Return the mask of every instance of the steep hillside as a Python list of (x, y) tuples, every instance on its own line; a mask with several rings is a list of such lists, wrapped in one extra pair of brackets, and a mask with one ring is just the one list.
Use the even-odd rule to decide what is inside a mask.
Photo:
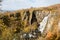
[(8, 11), (4, 12), (0, 12), (0, 40), (59, 40), (60, 38), (60, 4), (55, 4), (57, 5), (54, 5), (47, 7), (35, 8), (25, 9), (13, 11), (12, 12)]

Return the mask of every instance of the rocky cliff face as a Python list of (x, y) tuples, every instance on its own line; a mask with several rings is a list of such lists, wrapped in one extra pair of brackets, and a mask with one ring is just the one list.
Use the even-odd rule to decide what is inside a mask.
[(23, 39), (28, 40), (59, 40), (60, 38), (59, 34), (60, 36), (60, 4), (56, 4), (58, 5), (49, 6), (49, 7), (35, 8), (26, 9), (14, 11), (12, 12), (0, 12), (0, 28), (1, 34), (0, 32), (1, 37), (0, 35), (1, 39), (1, 40), (5, 40), (3, 39), (8, 40), (25, 40)]

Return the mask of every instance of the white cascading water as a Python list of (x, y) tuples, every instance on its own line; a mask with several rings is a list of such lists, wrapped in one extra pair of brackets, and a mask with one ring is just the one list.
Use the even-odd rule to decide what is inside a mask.
[(38, 30), (41, 31), (42, 34), (44, 30), (47, 23), (48, 19), (49, 16), (45, 16), (47, 17), (43, 17), (45, 18), (41, 21), (43, 22), (40, 22), (40, 26), (39, 26)]

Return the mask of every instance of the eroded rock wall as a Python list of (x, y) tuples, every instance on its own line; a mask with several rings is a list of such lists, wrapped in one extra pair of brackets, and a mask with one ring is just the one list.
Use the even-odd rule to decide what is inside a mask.
[(7, 11), (8, 12), (0, 12), (0, 31), (1, 33), (0, 34), (1, 40), (5, 40), (3, 39), (7, 40), (11, 40), (15, 39), (18, 40), (22, 40), (27, 39), (25, 40), (29, 39), (27, 40), (31, 39), (29, 40), (36, 40), (34, 39), (38, 40), (42, 40), (40, 39), (45, 40), (45, 39), (48, 40), (56, 40), (60, 39), (60, 6), (59, 8), (57, 4), (56, 6), (47, 7), (39, 8), (34, 8), (19, 10), (11, 12)]

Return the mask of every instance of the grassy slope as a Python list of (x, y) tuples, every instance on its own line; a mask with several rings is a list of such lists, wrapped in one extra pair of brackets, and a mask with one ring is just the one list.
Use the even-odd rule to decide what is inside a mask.
[[(43, 18), (38, 18), (38, 16), (40, 17), (45, 17), (40, 15), (41, 15), (44, 15), (48, 13), (48, 14), (51, 14), (54, 15), (54, 13), (59, 16), (53, 16), (55, 19), (57, 23), (57, 20), (60, 20), (59, 18), (60, 18), (60, 12), (59, 11), (60, 11), (60, 4), (57, 5), (49, 6), (49, 7), (42, 7), (42, 8), (30, 8), (30, 9), (22, 9), (22, 10), (13, 11), (13, 12), (5, 12), (2, 14), (2, 13), (0, 13), (0, 39), (3, 40), (5, 39), (5, 40), (12, 40), (13, 38), (16, 38), (17, 40), (20, 40), (20, 38), (19, 38), (20, 36), (19, 35), (22, 35), (23, 33), (28, 33), (35, 30), (35, 29), (37, 29), (37, 26), (38, 24), (36, 24), (42, 21)], [(41, 15), (38, 14), (39, 15), (35, 14), (37, 18), (37, 21), (34, 22), (31, 25), (32, 15), (34, 10), (39, 11), (43, 13)], [(51, 35), (53, 34), (54, 31), (53, 31), (52, 34), (49, 32), (46, 37), (46, 40), (49, 40), (50, 36), (49, 36), (49, 33)], [(27, 16), (26, 12), (29, 11), (30, 14), (29, 14), (29, 17)], [(55, 28), (55, 26), (54, 25), (57, 25), (53, 23), (52, 25), (53, 25), (53, 28)], [(56, 17), (57, 17), (57, 20), (56, 20)], [(28, 18), (30, 19), (28, 20)], [(40, 37), (39, 39), (41, 39)], [(56, 12), (58, 12), (56, 13)], [(41, 19), (39, 20), (39, 19)], [(53, 21), (52, 21), (53, 22)], [(57, 28), (57, 27), (56, 27)], [(55, 29), (54, 29), (55, 30)], [(56, 29), (57, 30), (57, 29)], [(58, 33), (57, 33), (58, 34)], [(49, 36), (49, 37), (48, 36)], [(16, 37), (17, 37), (17, 38)], [(58, 38), (57, 38), (58, 39)], [(38, 40), (38, 39), (37, 40)]]

